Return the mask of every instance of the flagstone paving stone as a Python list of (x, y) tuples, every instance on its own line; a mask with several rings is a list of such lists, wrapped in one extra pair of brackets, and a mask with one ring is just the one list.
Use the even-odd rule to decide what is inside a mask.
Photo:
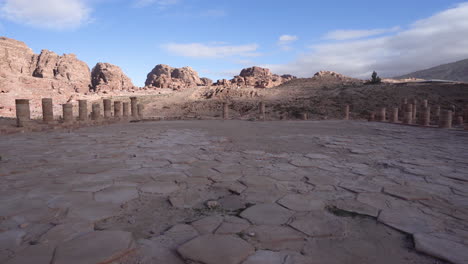
[[(2, 135), (0, 141), (0, 263), (117, 263), (121, 264), (244, 263), (249, 264), (276, 263), (289, 264), (394, 263), (443, 264), (447, 261), (457, 264), (467, 264), (468, 240), (468, 154), (467, 133), (459, 130), (423, 129), (417, 127), (357, 121), (259, 122), (200, 120), (126, 123), (82, 128), (75, 130)], [(407, 243), (411, 235), (416, 243)]]

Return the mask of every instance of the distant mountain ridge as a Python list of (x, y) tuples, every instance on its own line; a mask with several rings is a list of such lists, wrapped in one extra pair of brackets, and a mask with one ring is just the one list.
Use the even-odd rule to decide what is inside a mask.
[(403, 79), (410, 78), (427, 79), (425, 80), (434, 79), (447, 80), (464, 82), (468, 82), (468, 59), (455, 62), (441, 65), (427, 69), (418, 71), (393, 78), (396, 79)]

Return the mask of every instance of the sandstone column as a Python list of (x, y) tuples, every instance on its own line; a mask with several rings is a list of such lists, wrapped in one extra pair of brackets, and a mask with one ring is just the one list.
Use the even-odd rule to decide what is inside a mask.
[(87, 100), (78, 100), (79, 104), (79, 119), (80, 121), (84, 121), (88, 120), (88, 113)]
[(391, 122), (394, 123), (398, 123), (399, 119), (399, 109), (400, 108), (396, 107), (394, 108), (393, 109), (392, 118)]
[(42, 101), (43, 123), (49, 123), (54, 121), (53, 110), (53, 103), (52, 98), (43, 98)]
[(423, 126), (430, 126), (431, 111), (430, 107), (426, 106), (427, 107), (424, 107), (422, 115), (421, 122), (420, 124)]
[(428, 100), (426, 99), (424, 100), (423, 101), (423, 108), (424, 110), (427, 106), (428, 108)]
[(406, 104), (405, 108), (404, 117), (404, 121), (403, 119), (404, 124), (412, 124), (413, 122), (413, 114), (412, 109), (413, 111), (413, 105), (411, 104)]
[(345, 105), (344, 110), (344, 120), (349, 120), (350, 109), (349, 105)]
[(413, 102), (412, 117), (413, 121), (416, 121), (417, 119), (417, 100), (415, 99), (414, 98)]
[(138, 118), (138, 102), (137, 97), (130, 97), (131, 103), (131, 112), (132, 118)]
[(380, 120), (381, 122), (385, 122), (386, 120), (386, 108), (384, 107), (385, 108), (381, 108), (380, 115)]
[(20, 127), (24, 127), (30, 120), (30, 111), (29, 100), (27, 99), (16, 99), (15, 102), (16, 106), (17, 126)]
[(122, 102), (120, 101), (115, 101), (114, 104), (114, 116), (115, 118), (119, 118), (122, 117)]
[(107, 119), (111, 118), (112, 114), (112, 101), (109, 99), (103, 99), (104, 113), (104, 117)]
[(123, 102), (123, 116), (124, 118), (128, 118), (130, 113), (130, 107), (129, 102)]
[(462, 114), (461, 114), (457, 116), (457, 125), (462, 126), (463, 126), (464, 122), (464, 119)]
[(144, 117), (144, 105), (142, 104), (138, 104), (137, 107), (138, 111), (138, 115), (139, 119), (143, 119)]
[(439, 127), (442, 128), (451, 128), (452, 126), (452, 111), (450, 110), (445, 110), (444, 112), (443, 110), (441, 117), (440, 116)]
[(64, 123), (72, 123), (73, 121), (73, 105), (71, 103), (67, 103), (62, 105), (63, 111), (63, 119)]
[(308, 114), (304, 112), (303, 114), (302, 112), (302, 120), (308, 120)]
[(101, 116), (100, 104), (98, 103), (93, 103), (92, 106), (92, 110), (91, 117), (92, 115), (92, 120), (95, 120), (96, 121), (100, 119), (101, 118), (100, 114)]
[(265, 115), (265, 108), (266, 110), (265, 104), (264, 102), (260, 102), (259, 105), (260, 118), (261, 120), (265, 120), (266, 116)]
[(223, 109), (223, 119), (225, 120), (229, 119), (229, 108), (227, 103), (225, 101), (222, 105)]

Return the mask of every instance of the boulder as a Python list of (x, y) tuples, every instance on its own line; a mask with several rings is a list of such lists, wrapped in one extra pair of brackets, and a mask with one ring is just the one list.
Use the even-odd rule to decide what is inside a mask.
[(121, 68), (115, 65), (107, 63), (97, 63), (93, 69), (91, 73), (91, 83), (94, 91), (112, 91), (129, 90), (135, 88), (131, 80), (128, 76), (124, 74)]
[(167, 65), (159, 64), (147, 75), (147, 79), (144, 86), (151, 88), (168, 88), (176, 90), (187, 88), (192, 88), (198, 86), (207, 86), (211, 85), (212, 81), (206, 78), (200, 78), (197, 72), (190, 67), (176, 68)]

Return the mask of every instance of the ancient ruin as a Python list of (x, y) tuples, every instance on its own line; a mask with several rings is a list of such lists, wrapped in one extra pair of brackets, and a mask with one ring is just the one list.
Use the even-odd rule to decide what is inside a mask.
[(468, 84), (399, 83), (395, 81), (372, 84), (331, 71), (321, 71), (304, 78), (274, 74), (268, 69), (254, 66), (244, 69), (232, 79), (213, 82), (189, 67), (175, 68), (159, 64), (148, 74), (145, 87), (136, 87), (118, 66), (99, 62), (91, 71), (73, 55), (60, 56), (47, 50), (36, 56), (23, 42), (0, 38), (0, 115), (0, 263), (12, 264), (23, 263), (71, 264), (76, 263), (163, 264), (316, 264), (373, 263), (468, 264)]

